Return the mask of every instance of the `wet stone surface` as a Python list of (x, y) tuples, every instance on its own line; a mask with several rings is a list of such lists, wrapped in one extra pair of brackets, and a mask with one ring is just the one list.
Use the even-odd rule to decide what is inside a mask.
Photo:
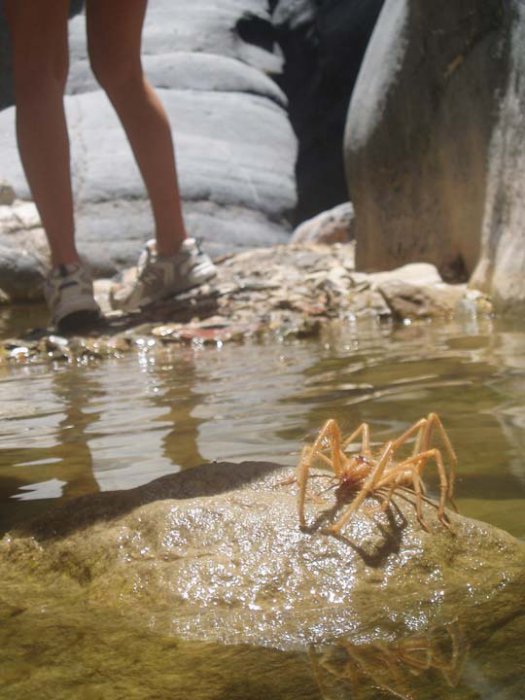
[(136, 313), (126, 314), (110, 311), (108, 303), (109, 280), (101, 280), (96, 283), (96, 295), (106, 316), (98, 326), (87, 329), (80, 335), (61, 336), (51, 328), (33, 329), (21, 337), (0, 340), (0, 364), (49, 361), (81, 361), (92, 358), (115, 357), (137, 349), (163, 347), (171, 344), (216, 345), (266, 337), (277, 339), (317, 337), (325, 325), (333, 321), (350, 322), (365, 317), (406, 322), (465, 314), (474, 315), (491, 313), (490, 300), (462, 285), (445, 285), (432, 265), (410, 265), (378, 276), (355, 271), (353, 243), (332, 245), (296, 244), (271, 247), (222, 257), (217, 261), (218, 275), (211, 283)]
[[(137, 625), (182, 638), (231, 644), (245, 643), (290, 650), (343, 635), (352, 641), (393, 640), (456, 622), (460, 616), (473, 641), (483, 625), (519, 615), (523, 605), (524, 544), (490, 525), (448, 512), (449, 527), (437, 521), (435, 505), (423, 503), (426, 530), (417, 520), (413, 501), (403, 493), (384, 513), (375, 498), (368, 499), (336, 537), (323, 531), (347, 505), (328, 493), (320, 500), (307, 501), (307, 527), (299, 528), (294, 471), (269, 462), (213, 463), (156, 480), (136, 489), (87, 496), (70, 502), (12, 532), (0, 540), (1, 605), (4, 613), (19, 608), (28, 611), (51, 605), (60, 607), (63, 615), (88, 605), (92, 611), (117, 610)], [(315, 479), (326, 479), (326, 472), (314, 472)]]

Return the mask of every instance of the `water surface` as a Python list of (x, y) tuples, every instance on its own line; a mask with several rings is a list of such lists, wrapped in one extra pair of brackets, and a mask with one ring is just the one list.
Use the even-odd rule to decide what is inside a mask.
[[(158, 477), (213, 460), (268, 460), (294, 466), (305, 439), (311, 439), (327, 417), (336, 417), (345, 433), (364, 421), (370, 424), (374, 443), (380, 445), (432, 410), (441, 416), (459, 457), (456, 493), (460, 513), (490, 522), (520, 538), (525, 538), (525, 403), (525, 326), (468, 317), (453, 323), (416, 324), (398, 327), (373, 322), (330, 327), (319, 340), (251, 343), (218, 347), (172, 347), (164, 350), (145, 342), (137, 352), (115, 360), (92, 361), (82, 365), (53, 364), (5, 366), (0, 369), (0, 529), (4, 530), (77, 494), (135, 487)], [(139, 647), (147, 658), (159, 689), (155, 697), (178, 697), (165, 690), (162, 659), (174, 642), (121, 631), (120, 624), (107, 620), (107, 636), (93, 617), (90, 622), (72, 621), (68, 634), (100, 655), (97, 639), (112, 649), (112, 634), (122, 646), (116, 658), (104, 652), (118, 670), (121, 685), (110, 695), (107, 688), (71, 695), (71, 677), (54, 684), (52, 697), (152, 697), (134, 669)], [(440, 690), (440, 697), (514, 698), (501, 683), (495, 688), (475, 666), (467, 664), (468, 687), (461, 694)], [(513, 676), (525, 670), (516, 667), (516, 655), (523, 659), (523, 649), (502, 645), (510, 651), (497, 662)], [(69, 653), (63, 631), (46, 628), (53, 654)], [(274, 697), (326, 697), (309, 676), (307, 689)], [(221, 655), (220, 649), (198, 650), (189, 667), (206, 667), (203, 655)], [(43, 621), (33, 620), (29, 628), (17, 627), (30, 640), (33, 628)], [(364, 689), (363, 697), (393, 697), (384, 688), (380, 695)], [(244, 697), (246, 679), (228, 697)], [(29, 677), (38, 663), (48, 668), (41, 659), (28, 664)], [(259, 684), (250, 691), (252, 698), (265, 689)], [(19, 679), (20, 668), (15, 664), (10, 671)], [(431, 488), (437, 488), (436, 477), (430, 477)], [(298, 662), (311, 668), (303, 655)], [(226, 697), (210, 691), (209, 698)]]
[(270, 460), (287, 465), (295, 464), (304, 439), (310, 439), (328, 417), (336, 417), (346, 432), (364, 421), (369, 423), (377, 445), (395, 436), (420, 417), (434, 411), (440, 414), (459, 456), (457, 496), (461, 512), (491, 522), (522, 538), (525, 534), (523, 511), (525, 492), (525, 329), (490, 321), (460, 323), (411, 325), (399, 328), (373, 323), (329, 329), (320, 341), (227, 345), (220, 348), (178, 347), (162, 350), (147, 344), (135, 354), (113, 360), (94, 361), (78, 367), (65, 364), (3, 367), (0, 371), (0, 526), (6, 530), (18, 519), (49, 508), (52, 502), (91, 492), (134, 487), (165, 474), (213, 460)]

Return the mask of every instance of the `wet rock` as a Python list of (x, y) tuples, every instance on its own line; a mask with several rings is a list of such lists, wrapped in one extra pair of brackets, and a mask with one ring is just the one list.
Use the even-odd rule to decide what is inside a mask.
[(294, 230), (291, 239), (291, 243), (319, 243), (323, 244), (340, 243), (348, 243), (354, 239), (353, 231), (354, 213), (352, 204), (348, 202), (339, 205), (312, 218), (305, 221)]
[(426, 289), (420, 286), (398, 280), (393, 279), (379, 284), (377, 288), (382, 295), (397, 320), (420, 318), (430, 318), (438, 316), (450, 316), (454, 312), (457, 302), (463, 297), (462, 290), (455, 290), (456, 294), (447, 293), (446, 290)]
[[(427, 263), (412, 263), (390, 271), (369, 274), (369, 278), (372, 288), (381, 294), (395, 319), (400, 320), (426, 319), (437, 317), (451, 317), (460, 311), (461, 305), (465, 303), (467, 295), (466, 285), (462, 284), (451, 285), (444, 282), (435, 266)], [(475, 307), (480, 310), (483, 302), (480, 296), (476, 301)], [(486, 312), (490, 313), (490, 304), (487, 300)]]
[(507, 620), (523, 610), (525, 577), (525, 546), (506, 533), (481, 522), (450, 514), (450, 529), (438, 522), (434, 505), (423, 505), (428, 532), (419, 525), (410, 498), (398, 499), (388, 512), (382, 512), (373, 498), (364, 505), (337, 538), (321, 530), (346, 504), (336, 504), (331, 489), (323, 501), (307, 502), (307, 530), (298, 527), (295, 485), (289, 481), (293, 471), (269, 463), (208, 464), (132, 490), (89, 496), (75, 500), (8, 535), (0, 543), (1, 598), (5, 606), (41, 609), (55, 601), (73, 617), (86, 606), (92, 611), (117, 611), (140, 627), (187, 639), (291, 649), (343, 637), (349, 641), (394, 640), (461, 621), (473, 641), (481, 628)]

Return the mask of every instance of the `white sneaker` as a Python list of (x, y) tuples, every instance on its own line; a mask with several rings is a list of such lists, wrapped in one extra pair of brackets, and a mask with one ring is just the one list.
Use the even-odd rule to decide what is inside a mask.
[(148, 241), (144, 250), (139, 259), (136, 275), (131, 277), (125, 273), (116, 279), (110, 291), (110, 301), (112, 308), (127, 311), (132, 311), (198, 286), (216, 276), (216, 269), (209, 256), (202, 252), (196, 240), (192, 238), (184, 239), (180, 250), (175, 255), (162, 257), (157, 254), (155, 240)]
[(51, 270), (44, 284), (44, 295), (51, 312), (53, 324), (61, 330), (72, 330), (100, 319), (101, 315), (100, 309), (94, 298), (92, 278), (87, 268), (83, 264), (61, 265)]

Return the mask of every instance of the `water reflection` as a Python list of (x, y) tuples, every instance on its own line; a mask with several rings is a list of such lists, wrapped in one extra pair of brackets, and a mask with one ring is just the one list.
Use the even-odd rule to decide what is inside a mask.
[(199, 450), (199, 428), (205, 421), (197, 416), (196, 409), (200, 405), (201, 397), (195, 387), (197, 381), (194, 354), (186, 349), (175, 358), (168, 356), (164, 358), (153, 355), (144, 362), (148, 385), (147, 393), (148, 401), (160, 412), (153, 420), (153, 424), (162, 432), (160, 453), (175, 466), (185, 468), (196, 466), (206, 461)]
[(461, 625), (458, 622), (391, 642), (383, 640), (375, 640), (363, 643), (356, 643), (344, 638), (339, 639), (334, 644), (317, 649), (312, 646), (310, 654), (315, 675), (323, 698), (356, 700), (384, 695), (409, 700), (414, 697), (413, 693), (424, 692), (425, 686), (432, 689), (434, 697), (451, 697), (453, 690), (458, 688), (469, 649), (469, 645)]
[(219, 349), (169, 347), (160, 353), (146, 343), (138, 354), (85, 366), (25, 367), (3, 368), (0, 378), (0, 503), (0, 527), (8, 527), (17, 516), (22, 517), (49, 506), (50, 501), (88, 492), (129, 488), (208, 460), (262, 459), (294, 466), (305, 438), (311, 437), (329, 416), (337, 419), (346, 434), (362, 422), (370, 423), (374, 444), (379, 445), (398, 435), (417, 419), (435, 410), (442, 418), (460, 459), (457, 494), (461, 512), (485, 519), (522, 537), (525, 533), (521, 511), (525, 494), (524, 454), (525, 442), (525, 334), (523, 329), (468, 319), (466, 323), (421, 324), (405, 327), (372, 324), (339, 326), (327, 330), (320, 341), (227, 345)]
[(381, 698), (400, 698), (404, 700), (453, 700), (477, 698), (481, 700), (518, 700), (525, 697), (522, 681), (525, 670), (522, 653), (522, 641), (525, 630), (525, 614), (519, 612), (501, 620), (490, 620), (475, 629), (463, 623), (460, 616), (451, 623), (399, 639), (370, 639), (365, 636), (360, 640), (342, 637), (331, 642), (311, 647), (309, 653), (313, 672), (323, 700), (377, 700)]
[[(30, 402), (21, 398), (18, 381), (11, 381), (2, 385), (3, 412), (6, 419), (2, 432), (2, 447), (0, 451), (0, 493), (3, 500), (8, 502), (7, 512), (3, 509), (1, 518), (8, 518), (13, 510), (19, 516), (32, 515), (46, 507), (49, 500), (60, 497), (69, 498), (98, 491), (99, 487), (94, 475), (92, 454), (88, 444), (88, 435), (91, 426), (100, 420), (100, 412), (90, 410), (92, 403), (102, 392), (96, 379), (77, 370), (73, 381), (69, 372), (60, 371), (52, 373), (45, 378), (50, 382), (51, 394), (40, 406), (40, 410), (33, 410)], [(27, 388), (28, 394), (38, 397), (42, 378), (37, 378)], [(12, 429), (7, 429), (15, 423), (19, 439), (13, 440)], [(31, 375), (25, 375), (23, 384), (29, 384)], [(18, 502), (15, 509), (12, 499)]]
[(66, 499), (102, 490), (129, 488), (180, 469), (180, 465), (193, 466), (204, 461), (197, 446), (199, 419), (192, 417), (192, 410), (199, 399), (191, 390), (194, 367), (191, 354), (168, 364), (144, 362), (140, 356), (116, 384), (103, 368), (59, 367), (49, 373), (27, 368), (1, 383), (3, 422), (0, 453), (0, 497), (4, 505), (0, 517), (0, 529), (6, 529), (15, 518), (26, 518), (48, 508), (51, 499)]

